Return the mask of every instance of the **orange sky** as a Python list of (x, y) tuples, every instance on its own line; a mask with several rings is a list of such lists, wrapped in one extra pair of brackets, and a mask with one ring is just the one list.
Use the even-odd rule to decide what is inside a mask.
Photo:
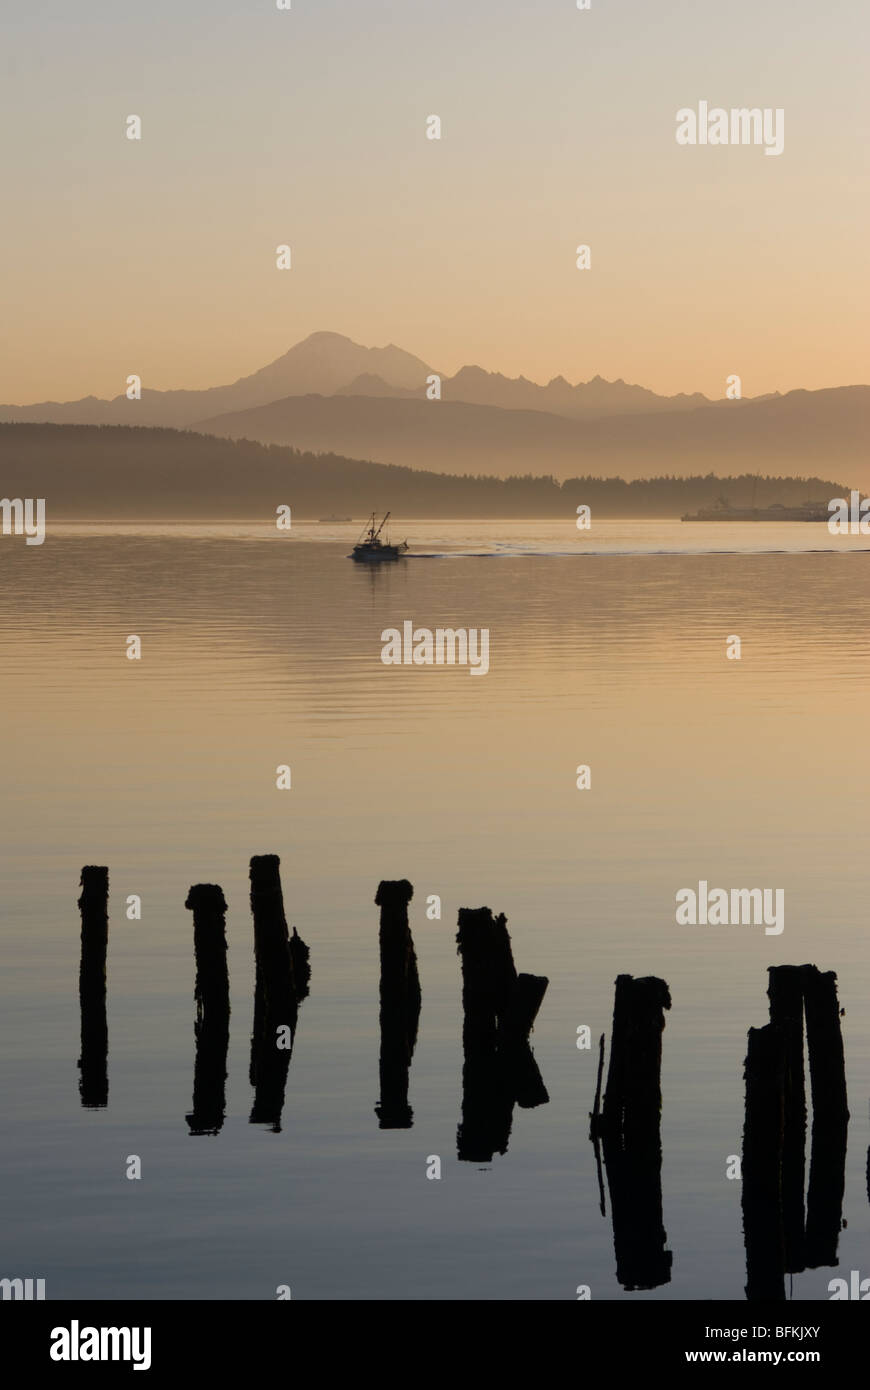
[[(697, 390), (720, 397), (728, 374), (739, 373), (745, 394), (868, 381), (866, 132), (868, 16), (857, 0), (738, 2), (729, 6), (593, 2), (592, 9), (496, 0), (391, 3), (295, 2), (289, 13), (218, 0), (126, 6), (99, 0), (74, 13), (57, 0), (3, 21), (4, 286), (0, 400), (11, 403), (119, 394), (131, 372), (151, 387), (206, 387), (251, 373), (312, 331), (329, 328), (367, 344), (398, 343), (449, 374), (470, 361), (511, 375), (625, 378), (667, 393)], [(675, 141), (676, 111), (703, 101), (785, 109), (785, 149), (776, 159), (752, 147), (680, 147)], [(275, 246), (292, 245), (293, 270), (275, 270)], [(129, 113), (143, 117), (142, 141), (124, 138)], [(577, 244), (591, 245), (592, 269), (575, 269)], [(426, 117), (441, 115), (442, 140), (426, 140)]]

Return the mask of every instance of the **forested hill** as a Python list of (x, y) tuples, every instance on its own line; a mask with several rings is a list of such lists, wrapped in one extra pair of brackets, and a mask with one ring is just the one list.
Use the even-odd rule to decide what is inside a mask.
[(253, 518), (273, 514), (279, 504), (290, 504), (295, 518), (317, 518), (335, 514), (357, 517), (388, 509), (401, 518), (563, 517), (584, 502), (599, 516), (640, 517), (676, 517), (725, 497), (731, 505), (791, 505), (848, 495), (849, 484), (820, 478), (735, 476), (656, 477), (625, 482), (622, 478), (581, 477), (559, 483), (547, 476), (500, 478), (431, 472), (163, 428), (34, 424), (0, 424), (0, 492), (5, 497), (45, 497), (47, 513), (55, 519)]

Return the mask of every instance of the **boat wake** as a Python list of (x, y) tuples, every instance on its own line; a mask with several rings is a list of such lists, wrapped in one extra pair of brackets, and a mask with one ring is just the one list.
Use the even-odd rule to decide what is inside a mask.
[(692, 548), (648, 549), (611, 547), (607, 549), (560, 550), (529, 547), (502, 547), (498, 549), (482, 551), (455, 549), (447, 551), (413, 551), (402, 558), (407, 560), (483, 558), (489, 559), (508, 558), (562, 558), (643, 557), (659, 556), (666, 557), (719, 555), (746, 555), (823, 554), (857, 555), (870, 553), (870, 547), (842, 549), (836, 547), (796, 548), (771, 547), (767, 548)]

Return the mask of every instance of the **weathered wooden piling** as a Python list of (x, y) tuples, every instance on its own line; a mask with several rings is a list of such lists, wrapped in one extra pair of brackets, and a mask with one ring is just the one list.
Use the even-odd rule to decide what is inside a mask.
[(80, 878), (81, 892), (78, 902), (81, 918), (81, 949), (79, 982), (81, 1045), (79, 1091), (83, 1108), (104, 1108), (108, 1100), (108, 1071), (107, 1067), (108, 1039), (106, 1003), (106, 966), (108, 935), (108, 903), (109, 881), (108, 868), (104, 866), (84, 866)]
[(196, 972), (195, 991), (196, 1013), (195, 1027), (196, 1049), (194, 1073), (193, 1110), (186, 1117), (192, 1135), (216, 1135), (223, 1126), (226, 1107), (225, 1091), (230, 1009), (225, 918), (227, 907), (222, 890), (218, 885), (200, 884), (191, 887), (185, 905), (193, 914)]
[(494, 917), (488, 908), (459, 910), (457, 946), (462, 961), (464, 1028), (470, 1035), (472, 1043), (494, 1041), (502, 1050), (527, 1040), (549, 983), (548, 978), (516, 973), (505, 914)]
[(264, 993), (270, 1009), (282, 1015), (282, 1022), (295, 1025), (297, 1006), (293, 956), (285, 913), (280, 878), (280, 861), (277, 855), (253, 856), (250, 861), (250, 898), (254, 927), (256, 965), (262, 976)]
[(379, 1064), (380, 1098), (375, 1110), (381, 1129), (411, 1128), (413, 1121), (413, 1111), (408, 1101), (409, 1073), (416, 1042), (421, 1004), (421, 994), (416, 956), (408, 919), (408, 904), (413, 895), (413, 886), (406, 880), (379, 882), (374, 903), (380, 907), (379, 939), (380, 961), (380, 1046)]
[[(835, 972), (820, 973), (815, 965), (769, 967), (770, 1024), (764, 1029), (750, 1030), (746, 1072), (746, 1124), (744, 1134), (743, 1202), (747, 1263), (747, 1297), (754, 1300), (784, 1299), (784, 1274), (837, 1263), (837, 1246), (842, 1217), (848, 1120), (845, 1069)], [(807, 1108), (804, 1069), (804, 1019), (810, 1073), (813, 1117), (809, 1184), (804, 1211), (804, 1194)]]
[(782, 1167), (782, 1216), (786, 1273), (798, 1273), (806, 1269), (804, 1191), (807, 1111), (804, 1071), (804, 993), (805, 967), (782, 965), (768, 968), (769, 983), (768, 988), (770, 1023), (781, 1032), (784, 1047)]
[(547, 1102), (549, 1098), (527, 1039), (547, 987), (547, 978), (517, 974), (505, 914), (494, 917), (489, 909), (459, 909), (457, 947), (461, 959), (463, 986), (463, 1047), (464, 1053), (462, 1119), (457, 1136), (458, 1157), (471, 1161), (490, 1161), (495, 1153), (506, 1153), (515, 1102), (528, 1109)]
[(780, 1027), (771, 1023), (761, 1028), (749, 1028), (745, 1073), (745, 1118), (742, 1163), (742, 1204), (747, 1265), (746, 1297), (750, 1301), (782, 1301), (785, 1297), (785, 1239), (783, 1221), (782, 1171), (785, 1133), (786, 1066), (791, 1042)]
[(488, 908), (459, 910), (457, 944), (462, 969), (463, 1035), (462, 1116), (457, 1132), (457, 1151), (459, 1160), (489, 1163), (496, 1152), (506, 1153), (510, 1133), (513, 1105), (497, 1055), (497, 1010), (504, 1005), (506, 976), (510, 977), (513, 961), (506, 929), (497, 932), (494, 917)]
[(670, 1281), (672, 1262), (663, 1221), (661, 1182), (661, 1070), (664, 1011), (672, 1007), (667, 983), (656, 977), (635, 978), (623, 974), (616, 979), (610, 1057), (603, 1106), (600, 1112), (598, 1094), (591, 1118), (591, 1136), (594, 1143), (601, 1139), (610, 1200), (618, 1281), (628, 1290), (655, 1288)]
[(635, 978), (629, 975), (619, 975), (616, 980), (610, 1055), (601, 1121), (603, 1130), (622, 1134), (627, 1143), (636, 1132), (642, 1142), (650, 1137), (650, 1121), (658, 1126), (661, 1110), (661, 1085), (662, 1036), (665, 1024), (664, 1011), (670, 1009), (671, 1001), (667, 983), (656, 977)]
[(495, 1049), (497, 1038), (498, 1010), (505, 1007), (509, 983), (517, 977), (504, 917), (500, 919), (500, 930), (489, 908), (471, 909), (461, 908), (458, 915), (457, 947), (462, 969), (463, 1045), (473, 1050), (484, 1048)]
[(380, 907), (379, 934), (381, 999), (391, 1006), (399, 1004), (406, 1009), (409, 1017), (418, 1017), (421, 999), (416, 955), (408, 919), (408, 904), (413, 896), (413, 887), (408, 880), (380, 881), (374, 902)]
[(250, 897), (254, 928), (255, 962), (255, 996), (250, 1071), (250, 1081), (256, 1092), (249, 1122), (268, 1124), (273, 1132), (279, 1132), (287, 1078), (298, 1015), (298, 1002), (308, 991), (308, 949), (295, 932), (290, 938), (285, 914), (280, 878), (280, 862), (277, 855), (252, 856), (250, 863)]
[(807, 1038), (813, 1115), (806, 1225), (806, 1262), (809, 1269), (836, 1265), (843, 1204), (849, 1115), (847, 1100), (844, 1052), (835, 972), (821, 972), (812, 964), (803, 967)]
[(195, 960), (196, 964), (195, 997), (197, 1008), (197, 1021), (201, 1022), (208, 1014), (229, 1012), (229, 985), (225, 923), (227, 906), (222, 889), (218, 885), (200, 884), (191, 887), (185, 905), (193, 914)]

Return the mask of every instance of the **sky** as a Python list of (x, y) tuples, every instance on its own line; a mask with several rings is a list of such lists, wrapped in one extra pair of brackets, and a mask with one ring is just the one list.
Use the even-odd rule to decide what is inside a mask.
[[(0, 401), (13, 404), (119, 394), (132, 372), (149, 388), (207, 388), (253, 372), (315, 330), (340, 332), (367, 346), (397, 343), (448, 375), (467, 363), (535, 380), (623, 378), (667, 394), (695, 390), (722, 397), (728, 375), (739, 374), (745, 395), (868, 382), (868, 180), (870, 12), (862, 0), (734, 0), (726, 6), (705, 0), (592, 0), (588, 11), (569, 0), (298, 0), (285, 12), (272, 0), (4, 0), (0, 22), (0, 166), (3, 176)], [(776, 157), (757, 146), (679, 146), (675, 113), (702, 100), (713, 106), (784, 109), (784, 150)], [(276, 269), (276, 246), (291, 246), (292, 270)], [(125, 138), (130, 114), (142, 117), (142, 141)], [(427, 117), (441, 118), (442, 139), (426, 139)], [(580, 243), (591, 248), (591, 269), (575, 268)]]

